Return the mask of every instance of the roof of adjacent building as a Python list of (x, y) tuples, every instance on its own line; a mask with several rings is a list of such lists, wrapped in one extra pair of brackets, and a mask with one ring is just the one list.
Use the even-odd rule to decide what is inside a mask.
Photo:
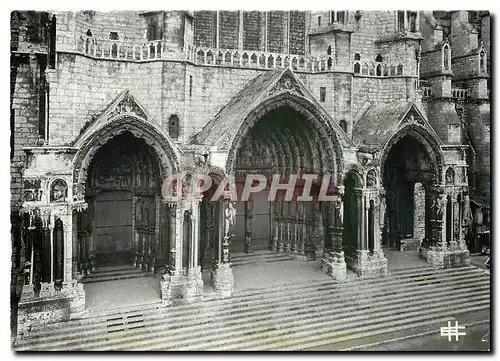
[(274, 71), (264, 72), (252, 80), (226, 105), (214, 116), (192, 140), (191, 143), (204, 144), (214, 144), (222, 135), (231, 130), (238, 123), (238, 119), (243, 118), (251, 109), (253, 104), (261, 97), (265, 90), (269, 88), (286, 70), (281, 69)]
[(369, 152), (379, 150), (390, 138), (396, 131), (402, 118), (412, 105), (409, 103), (392, 103), (390, 104), (382, 104), (372, 105), (360, 118), (355, 124), (353, 128), (353, 139), (360, 149)]

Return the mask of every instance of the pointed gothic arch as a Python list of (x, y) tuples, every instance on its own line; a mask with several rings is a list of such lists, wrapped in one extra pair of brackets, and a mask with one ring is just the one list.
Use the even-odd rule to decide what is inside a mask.
[(155, 151), (161, 170), (161, 176), (165, 178), (168, 175), (177, 172), (180, 167), (180, 153), (173, 141), (166, 136), (157, 126), (133, 114), (127, 114), (114, 117), (105, 125), (99, 129), (79, 139), (80, 148), (75, 155), (73, 163), (73, 197), (77, 200), (83, 200), (85, 192), (85, 187), (87, 176), (87, 170), (94, 156), (103, 145), (109, 140), (122, 133), (129, 132), (133, 134), (136, 138), (142, 139)]
[(338, 185), (342, 185), (343, 179), (342, 175), (343, 161), (342, 148), (337, 133), (337, 129), (334, 129), (331, 124), (312, 102), (305, 98), (297, 95), (286, 92), (269, 98), (262, 102), (251, 111), (239, 127), (238, 130), (231, 140), (226, 163), (226, 173), (230, 174), (234, 173), (235, 160), (242, 141), (249, 131), (269, 112), (282, 107), (287, 107), (301, 115), (310, 126), (312, 130), (319, 138), (325, 160), (323, 167), (323, 171), (332, 174)]

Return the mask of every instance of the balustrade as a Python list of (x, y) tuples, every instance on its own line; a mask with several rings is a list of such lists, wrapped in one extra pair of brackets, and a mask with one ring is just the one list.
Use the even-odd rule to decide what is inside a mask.
[(404, 69), (404, 65), (400, 63), (396, 65), (394, 64), (388, 64), (384, 62), (363, 62), (359, 60), (355, 60), (353, 64), (353, 72), (360, 75), (374, 77), (380, 77), (399, 76), (403, 75)]
[(467, 98), (468, 94), (468, 90), (467, 89), (459, 88), (452, 88), (451, 96), (454, 98), (460, 98), (464, 99)]

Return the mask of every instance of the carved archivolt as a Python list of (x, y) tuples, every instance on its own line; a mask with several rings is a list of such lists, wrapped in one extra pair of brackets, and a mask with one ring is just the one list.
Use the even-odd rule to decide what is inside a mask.
[(381, 153), (380, 162), (381, 166), (383, 167), (390, 151), (395, 144), (405, 136), (410, 136), (417, 140), (424, 148), (431, 162), (432, 169), (435, 179), (434, 183), (441, 184), (443, 180), (443, 172), (444, 156), (440, 145), (437, 139), (425, 128), (419, 125), (409, 123), (394, 134), (382, 149)]
[[(319, 155), (323, 157), (323, 171), (333, 174), (336, 179), (338, 185), (342, 185), (342, 170), (343, 166), (342, 151), (337, 135), (333, 128), (326, 119), (309, 100), (289, 92), (285, 92), (264, 101), (251, 112), (237, 131), (232, 135), (226, 135), (219, 144), (219, 148), (225, 149), (229, 145), (228, 158), (226, 164), (226, 173), (234, 173), (236, 159), (241, 145), (247, 134), (266, 113), (283, 106), (287, 106), (293, 109), (304, 118), (310, 125), (314, 139), (303, 139), (301, 146), (307, 144), (313, 144), (318, 147)], [(294, 158), (297, 165), (297, 152), (296, 148), (292, 149), (290, 144), (293, 139), (289, 139), (283, 143), (276, 139), (272, 143), (277, 147), (276, 152), (283, 154), (284, 167), (293, 167), (293, 160)], [(274, 132), (274, 136), (281, 136), (279, 132)], [(295, 139), (295, 144), (297, 144), (297, 139)]]
[(94, 156), (102, 145), (112, 138), (124, 132), (129, 132), (138, 138), (142, 138), (155, 152), (157, 156), (161, 171), (161, 176), (165, 178), (167, 175), (178, 171), (180, 167), (180, 162), (174, 149), (170, 144), (169, 140), (159, 133), (153, 125), (130, 115), (124, 115), (115, 119), (104, 127), (94, 133), (93, 136), (88, 138), (78, 151), (73, 162), (73, 198), (80, 200), (84, 198), (87, 175), (87, 170)]

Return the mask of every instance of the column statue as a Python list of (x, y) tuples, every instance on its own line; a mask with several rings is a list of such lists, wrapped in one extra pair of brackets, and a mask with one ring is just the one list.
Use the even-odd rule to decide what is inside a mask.
[(233, 202), (229, 202), (228, 207), (224, 210), (225, 230), (225, 237), (230, 237), (234, 236), (234, 229), (236, 218), (236, 210), (234, 206)]

